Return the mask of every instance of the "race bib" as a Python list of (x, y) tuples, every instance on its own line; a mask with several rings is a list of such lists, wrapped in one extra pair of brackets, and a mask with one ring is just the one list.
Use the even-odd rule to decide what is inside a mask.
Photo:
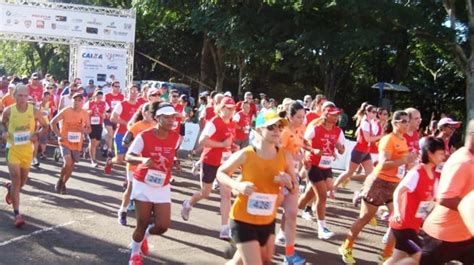
[(274, 212), (275, 205), (277, 197), (277, 195), (273, 194), (267, 194), (254, 192), (248, 197), (247, 211), (249, 214), (263, 216), (271, 216)]
[(251, 129), (251, 127), (249, 126), (245, 126), (244, 128), (244, 132), (247, 134), (249, 134)]
[(223, 152), (222, 155), (221, 164), (228, 160), (232, 153), (228, 151), (227, 152)]
[(396, 176), (401, 179), (405, 176), (406, 170), (406, 166), (404, 165), (400, 165), (402, 166), (399, 166), (397, 170), (397, 174)]
[(326, 156), (322, 155), (320, 160), (319, 167), (322, 168), (329, 168), (331, 167), (332, 157), (330, 156)]
[(166, 173), (158, 170), (148, 169), (147, 174), (144, 179), (147, 184), (154, 187), (162, 187), (166, 178)]
[(79, 143), (81, 139), (82, 133), (78, 132), (68, 132), (67, 138), (70, 143)]
[(111, 106), (112, 110), (116, 108), (115, 107), (121, 102), (119, 101), (111, 101)]
[(421, 201), (419, 204), (418, 209), (417, 209), (415, 217), (418, 218), (425, 219), (428, 214), (429, 208), (430, 210), (431, 201)]
[(437, 167), (436, 165), (435, 172), (440, 173), (441, 173), (445, 163), (440, 163)]
[(100, 117), (94, 116), (92, 117), (91, 118), (91, 125), (99, 125), (100, 123)]
[(18, 132), (14, 132), (13, 135), (13, 139), (14, 145), (21, 145), (30, 143), (30, 136), (31, 136), (30, 132), (26, 131), (20, 131)]

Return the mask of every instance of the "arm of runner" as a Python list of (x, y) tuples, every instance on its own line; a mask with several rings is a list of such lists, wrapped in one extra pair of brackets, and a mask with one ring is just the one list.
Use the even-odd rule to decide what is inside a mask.
[(149, 158), (145, 158), (140, 156), (139, 154), (143, 151), (144, 146), (144, 142), (142, 136), (141, 138), (141, 134), (139, 134), (132, 142), (125, 157), (126, 162), (127, 162), (131, 164), (138, 165), (136, 164), (146, 163)]
[[(280, 174), (280, 180), (287, 187), (290, 192), (294, 194), (294, 193), (298, 192), (298, 185), (297, 176), (296, 178), (297, 173), (294, 168), (293, 163), (293, 155), (290, 153), (285, 151), (285, 159), (286, 163), (285, 170), (285, 174)], [(283, 179), (281, 177), (285, 175), (288, 175), (290, 178), (288, 183)]]
[(312, 140), (316, 135), (315, 134), (315, 126), (308, 126), (308, 127), (305, 132), (304, 137), (308, 144), (304, 149), (316, 155), (320, 155), (321, 154), (321, 150), (320, 149), (312, 148), (311, 144), (310, 144)]
[(64, 110), (61, 110), (50, 122), (50, 126), (51, 130), (54, 134), (59, 136), (60, 134), (58, 126), (57, 126), (59, 122), (60, 121), (64, 118), (63, 117)]
[(415, 156), (412, 152), (396, 160), (391, 160), (392, 154), (392, 152), (395, 152), (395, 148), (393, 145), (392, 141), (390, 141), (390, 138), (386, 137), (387, 138), (383, 138), (379, 144), (379, 162), (377, 162), (381, 165), (382, 169), (385, 169), (396, 168), (402, 165), (411, 163), (412, 162), (416, 159), (416, 154)]
[(40, 133), (41, 133), (43, 129), (48, 127), (48, 124), (44, 118), (42, 114), (39, 110), (35, 109), (34, 110), (34, 117), (37, 122), (41, 125), (41, 129), (37, 132)]
[(224, 162), (218, 169), (216, 177), (221, 184), (229, 186), (233, 190), (237, 191), (237, 192), (248, 196), (252, 194), (256, 190), (254, 184), (250, 182), (242, 182), (235, 180), (231, 177), (236, 170), (243, 165), (246, 160), (246, 156), (243, 150), (237, 152), (232, 154), (229, 159)]
[(85, 122), (84, 127), (84, 133), (89, 134), (90, 134), (92, 129), (91, 130), (90, 118), (88, 113), (85, 113), (84, 118)]
[(345, 149), (345, 145), (344, 145), (346, 141), (344, 134), (345, 133), (341, 130), (339, 137), (335, 145), (336, 150), (337, 148), (338, 153), (342, 155), (344, 153)]
[(111, 122), (124, 125), (125, 125), (126, 127), (128, 122), (120, 118), (120, 114), (122, 113), (123, 107), (122, 109), (122, 104), (117, 104), (113, 110), (110, 118)]
[(2, 141), (6, 141), (8, 134), (8, 128), (10, 113), (10, 107), (8, 107), (3, 111), (1, 119), (0, 128), (2, 135), (1, 134)]
[(406, 197), (405, 196), (405, 193), (409, 192), (413, 192), (418, 184), (419, 176), (418, 172), (415, 170), (410, 170), (398, 185), (393, 194), (393, 204), (394, 210), (393, 217), (392, 217), (395, 222), (400, 223), (402, 222), (401, 212), (400, 211), (402, 202), (402, 198)]

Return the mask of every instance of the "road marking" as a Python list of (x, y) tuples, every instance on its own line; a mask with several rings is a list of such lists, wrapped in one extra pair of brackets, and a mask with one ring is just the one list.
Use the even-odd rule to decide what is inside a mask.
[[(29, 238), (36, 235), (51, 231), (55, 231), (58, 227), (59, 228), (71, 225), (79, 221), (76, 221), (78, 220), (74, 221), (70, 221), (65, 223), (50, 227), (35, 231), (29, 234), (20, 236), (3, 242), (0, 242), (0, 247), (5, 246), (7, 245), (23, 239)], [(94, 217), (94, 215), (93, 215), (83, 218), (83, 220), (85, 220), (90, 219)]]

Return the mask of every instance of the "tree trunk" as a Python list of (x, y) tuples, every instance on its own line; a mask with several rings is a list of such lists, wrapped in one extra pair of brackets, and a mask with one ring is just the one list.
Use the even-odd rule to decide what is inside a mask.
[(243, 81), (244, 71), (246, 67), (246, 63), (244, 58), (239, 58), (239, 70), (238, 85), (238, 89), (237, 94), (238, 98), (242, 98), (243, 96)]
[(41, 75), (43, 76), (47, 74), (48, 72), (49, 66), (49, 62), (54, 52), (54, 48), (52, 46), (48, 45), (47, 44), (42, 47), (40, 47), (38, 43), (34, 43), (33, 45), (35, 49), (38, 54), (40, 61), (40, 67)]
[[(211, 67), (210, 63), (212, 59), (211, 57), (210, 46), (210, 41), (208, 37), (207, 38), (207, 33), (204, 33), (203, 40), (203, 44), (201, 53), (200, 72), (200, 81), (205, 84), (209, 84), (210, 74), (210, 67)], [(200, 92), (206, 90), (206, 87), (201, 84), (199, 86), (199, 90)]]
[(466, 98), (465, 96), (466, 104), (467, 122), (473, 119), (474, 119), (474, 73), (470, 72), (472, 73), (466, 77)]
[(223, 55), (224, 57), (224, 51), (222, 47), (219, 47), (214, 44), (211, 40), (209, 45), (211, 54), (213, 59), (215, 69), (216, 81), (215, 86), (215, 90), (219, 92), (223, 92), (223, 88), (225, 76), (225, 69), (224, 60)]

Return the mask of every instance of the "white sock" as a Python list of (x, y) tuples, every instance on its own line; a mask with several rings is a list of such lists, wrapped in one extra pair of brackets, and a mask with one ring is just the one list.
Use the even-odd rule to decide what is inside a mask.
[(127, 212), (127, 208), (126, 210), (125, 208), (121, 206), (119, 210), (120, 213)]
[(150, 234), (150, 230), (154, 227), (154, 224), (150, 224), (147, 228), (145, 232), (145, 237), (143, 238), (147, 239), (148, 238)]
[(225, 230), (229, 229), (229, 225), (225, 224), (226, 225), (221, 225), (221, 231), (225, 229), (227, 229)]
[(131, 248), (131, 254), (132, 256), (140, 253), (141, 243), (142, 242), (137, 242), (132, 239)]
[(326, 226), (326, 224), (325, 220), (318, 220), (320, 219), (317, 220), (318, 228), (319, 230), (323, 230)]
[(285, 231), (284, 231), (280, 229), (279, 234), (285, 236), (286, 236)]
[(190, 204), (190, 201), (188, 200), (186, 200), (184, 204), (184, 207), (187, 208), (192, 208)]

